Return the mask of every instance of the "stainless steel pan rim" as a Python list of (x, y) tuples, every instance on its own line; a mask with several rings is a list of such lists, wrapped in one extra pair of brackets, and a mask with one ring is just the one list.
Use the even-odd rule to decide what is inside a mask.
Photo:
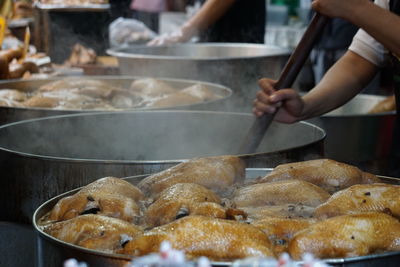
[[(176, 44), (168, 46), (161, 46), (155, 47), (143, 45), (132, 46), (119, 48), (109, 49), (105, 52), (112, 56), (125, 58), (146, 59), (169, 60), (173, 60), (182, 61), (186, 60), (195, 61), (207, 61), (232, 60), (251, 59), (260, 58), (268, 56), (282, 56), (290, 54), (291, 49), (284, 48), (277, 46), (264, 45), (260, 44), (244, 43), (193, 43), (191, 44)], [(150, 54), (144, 54), (132, 52), (128, 52), (129, 49), (148, 49), (146, 50), (165, 48), (171, 48), (169, 47), (180, 48), (194, 48), (198, 47), (205, 48), (209, 47), (212, 48), (214, 47), (219, 48), (231, 48), (264, 49), (266, 52), (251, 56), (230, 56), (222, 57), (224, 56), (212, 57), (202, 57), (180, 56), (174, 56)], [(266, 51), (266, 49), (272, 49), (272, 51)]]
[[(126, 80), (131, 82), (138, 79), (152, 78), (163, 81), (173, 83), (180, 83), (186, 86), (189, 86), (197, 83), (200, 84), (207, 85), (215, 89), (219, 89), (222, 94), (223, 92), (223, 98), (228, 98), (232, 96), (232, 90), (225, 86), (215, 83), (204, 81), (195, 80), (187, 79), (180, 79), (160, 77), (131, 76), (126, 75), (116, 76), (111, 75), (107, 76), (80, 76), (74, 77), (78, 80), (95, 80), (104, 81), (108, 82), (118, 80), (116, 81)], [(46, 111), (69, 112), (79, 113), (98, 112), (117, 112), (122, 111), (145, 110), (159, 110), (164, 108), (149, 107), (149, 108), (118, 109), (114, 111), (105, 109), (57, 109), (51, 108), (29, 107), (6, 107), (1, 106), (0, 108), (10, 110), (16, 109), (17, 110), (31, 110)], [(14, 83), (18, 83), (41, 82), (41, 81), (52, 82), (65, 79), (69, 77), (53, 77), (51, 78), (25, 79), (27, 80), (16, 79), (4, 80), (0, 81), (0, 89), (13, 89), (15, 88), (10, 88), (4, 86)], [(216, 99), (201, 102), (194, 104), (187, 104), (175, 106), (167, 107), (165, 108), (171, 108), (176, 107), (183, 108), (188, 106), (192, 106), (198, 104), (207, 104), (215, 102), (222, 99)]]
[[(99, 163), (120, 164), (133, 163), (160, 164), (160, 162), (174, 164), (176, 164), (188, 159), (160, 160), (117, 160), (95, 159), (74, 158), (58, 157), (35, 154), (12, 150), (0, 146), (0, 151), (3, 151), (19, 155), (30, 158), (34, 158), (47, 159), (55, 161), (63, 161), (91, 163)], [(100, 115), (107, 115), (124, 114), (133, 113), (137, 114), (142, 113), (177, 113), (210, 114), (232, 115), (239, 116), (254, 116), (249, 113), (210, 111), (174, 110), (138, 110), (136, 111), (101, 112), (92, 112), (84, 113), (85, 117)], [(5, 125), (0, 125), (0, 130), (4, 128), (10, 127), (21, 124), (28, 124), (32, 122), (75, 117), (80, 117), (83, 115), (78, 113), (76, 114), (70, 114), (39, 118), (32, 119), (10, 123)], [(326, 132), (320, 127), (305, 121), (300, 121), (299, 124), (303, 124), (315, 128), (322, 133), (321, 141), (326, 138)], [(261, 154), (268, 156), (269, 155), (282, 153), (288, 149), (279, 150), (265, 153)], [(244, 158), (253, 156), (260, 153), (255, 153), (253, 154), (240, 154), (239, 156)], [(310, 145), (308, 143), (297, 147), (295, 149), (301, 149)]]
[[(136, 257), (120, 254), (108, 253), (82, 247), (59, 240), (44, 232), (40, 228), (37, 223), (40, 217), (44, 215), (43, 210), (48, 206), (54, 206), (59, 199), (73, 194), (79, 191), (83, 187), (81, 187), (59, 195), (47, 201), (38, 207), (34, 212), (32, 221), (35, 229), (40, 235), (53, 242), (58, 243), (64, 247), (73, 248), (83, 252), (108, 258), (130, 261)], [(356, 263), (390, 257), (393, 256), (400, 257), (400, 251), (394, 251), (390, 252), (384, 252), (377, 254), (344, 258), (337, 258), (323, 259), (324, 263), (337, 265), (339, 264)], [(246, 177), (248, 173), (253, 174), (250, 179), (256, 178), (258, 176), (269, 172), (273, 170), (273, 168), (246, 168)], [(121, 178), (133, 184), (135, 184), (149, 175), (138, 175), (134, 176)], [(388, 183), (400, 185), (400, 178), (389, 177), (385, 176), (377, 176), (381, 179)], [(231, 266), (233, 262), (221, 261), (216, 262), (212, 262), (212, 266)], [(301, 261), (296, 262), (301, 265)]]

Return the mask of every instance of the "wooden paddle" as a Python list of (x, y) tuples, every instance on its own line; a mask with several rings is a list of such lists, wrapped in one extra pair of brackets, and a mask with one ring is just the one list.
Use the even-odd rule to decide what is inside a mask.
[[(318, 13), (316, 13), (313, 17), (303, 36), (285, 66), (277, 82), (274, 87), (277, 90), (291, 87), (297, 76), (303, 66), (322, 31), (329, 18)], [(276, 112), (273, 114), (266, 114), (256, 119), (242, 143), (240, 147), (239, 154), (249, 154), (254, 153), (259, 145), (272, 121)]]

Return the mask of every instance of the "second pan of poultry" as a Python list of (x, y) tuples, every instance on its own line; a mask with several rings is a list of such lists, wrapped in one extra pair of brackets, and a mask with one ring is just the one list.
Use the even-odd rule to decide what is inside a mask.
[(168, 240), (175, 249), (183, 250), (190, 260), (204, 255), (214, 261), (230, 261), (250, 257), (277, 257), (285, 251), (294, 259), (300, 260), (305, 253), (311, 253), (318, 258), (325, 259), (354, 257), (400, 250), (400, 185), (386, 183), (374, 174), (364, 172), (356, 167), (328, 159), (320, 159), (279, 165), (265, 176), (250, 180), (245, 178), (245, 164), (240, 158), (230, 155), (193, 159), (179, 164), (171, 168), (149, 176), (134, 185), (122, 179), (111, 177), (102, 178), (59, 200), (51, 210), (37, 222), (40, 231), (59, 240), (82, 247), (113, 254), (123, 254), (133, 256), (142, 256), (159, 250), (161, 242)]

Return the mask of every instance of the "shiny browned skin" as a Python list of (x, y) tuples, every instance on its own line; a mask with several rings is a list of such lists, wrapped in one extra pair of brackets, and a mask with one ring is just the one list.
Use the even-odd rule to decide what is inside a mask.
[(312, 225), (304, 230), (296, 233), (289, 245), (289, 254), (295, 259), (300, 259), (305, 252), (312, 253), (316, 258), (327, 258), (350, 257), (366, 255), (378, 251), (396, 251), (400, 250), (400, 222), (396, 219), (384, 213), (372, 212), (352, 215), (345, 215), (331, 218)]
[(137, 218), (140, 214), (140, 208), (136, 202), (144, 198), (143, 193), (137, 188), (131, 184), (121, 179), (112, 177), (104, 177), (82, 188), (79, 192), (74, 195), (63, 198), (54, 206), (49, 215), (49, 220), (58, 221), (70, 219), (85, 213), (94, 213), (122, 219), (131, 222), (136, 222)]
[(321, 188), (313, 184), (304, 181), (293, 179), (294, 180), (289, 180), (267, 183), (263, 183), (255, 184), (237, 189), (233, 195), (232, 202), (238, 207), (260, 206), (269, 205), (296, 204), (301, 203), (308, 206), (318, 206), (327, 200), (330, 196), (330, 194)]
[(53, 97), (48, 97), (40, 95), (35, 95), (23, 102), (23, 105), (26, 107), (34, 107), (49, 108), (53, 108), (57, 106), (61, 100), (57, 98)]
[(151, 97), (161, 97), (165, 95), (176, 93), (178, 91), (174, 88), (173, 88), (168, 84), (162, 81), (152, 78), (146, 78), (144, 79), (140, 79), (133, 81), (130, 87), (130, 90), (134, 92), (141, 93)]
[(201, 185), (190, 183), (178, 183), (162, 191), (157, 200), (148, 207), (145, 215), (145, 219), (147, 226), (152, 227), (168, 223), (180, 217), (186, 216), (190, 214), (194, 214), (214, 217), (225, 218), (225, 210), (220, 204), (221, 200), (215, 193)]
[(196, 158), (179, 164), (161, 172), (152, 175), (142, 180), (138, 185), (141, 190), (147, 194), (157, 195), (163, 190), (177, 183), (193, 183), (202, 185), (209, 189), (216, 191), (224, 190), (235, 183), (244, 181), (245, 165), (241, 159), (235, 156), (217, 156), (215, 157)]
[(60, 240), (87, 248), (99, 250), (113, 253), (117, 250), (122, 248), (122, 247), (128, 240), (132, 239), (138, 235), (142, 234), (142, 230), (137, 226), (121, 220), (104, 216), (88, 214), (76, 217), (72, 219), (61, 222), (54, 223), (44, 227), (44, 231), (54, 237)]
[(396, 105), (395, 96), (394, 94), (377, 103), (368, 113), (372, 114), (377, 113), (388, 112), (396, 110)]
[(341, 190), (355, 184), (364, 184), (380, 182), (379, 178), (372, 174), (364, 172), (354, 166), (349, 165), (329, 159), (319, 159), (307, 161), (291, 163), (279, 165), (270, 173), (258, 181), (261, 183), (295, 179), (303, 180), (319, 186), (331, 193)]
[(110, 97), (113, 92), (115, 88), (106, 82), (96, 80), (84, 79), (69, 78), (60, 80), (48, 83), (40, 87), (38, 91), (43, 93), (44, 92), (58, 91), (59, 90), (64, 91), (68, 91), (75, 94), (79, 94), (97, 98), (106, 98)]
[(253, 221), (251, 224), (260, 229), (265, 233), (274, 245), (274, 251), (277, 256), (283, 252), (287, 251), (287, 247), (290, 241), (294, 234), (304, 229), (317, 222), (317, 219), (292, 219), (273, 217), (265, 217), (262, 219)]
[(330, 217), (347, 214), (351, 214), (370, 211), (384, 212), (392, 215), (400, 219), (400, 186), (380, 183), (375, 184), (359, 185), (355, 185), (334, 194), (324, 203), (317, 207), (315, 211), (315, 216), (322, 217)]
[(166, 240), (170, 242), (173, 248), (183, 250), (188, 258), (192, 258), (201, 256), (205, 256), (213, 260), (229, 260), (254, 256), (265, 257), (269, 257), (273, 256), (272, 247), (271, 243), (266, 235), (259, 229), (251, 225), (234, 221), (213, 218), (202, 216), (188, 216), (159, 227), (154, 228), (128, 243), (121, 252), (132, 255), (138, 256), (159, 251), (160, 245), (162, 241)]
[(270, 206), (248, 207), (241, 207), (240, 209), (244, 211), (249, 219), (256, 220), (260, 220), (266, 217), (274, 217), (291, 219), (300, 218), (298, 219), (305, 218), (310, 218), (314, 216), (314, 212), (315, 208), (307, 206), (300, 204), (285, 204), (283, 205)]

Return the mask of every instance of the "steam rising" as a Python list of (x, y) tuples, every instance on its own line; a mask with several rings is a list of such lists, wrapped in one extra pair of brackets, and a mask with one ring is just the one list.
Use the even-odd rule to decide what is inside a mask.
[[(64, 158), (121, 161), (155, 161), (189, 159), (195, 157), (231, 154), (236, 154), (240, 144), (253, 121), (253, 115), (228, 113), (177, 111), (150, 111), (146, 112), (97, 113), (63, 116), (46, 119), (40, 119), (16, 124), (0, 129), (0, 146), (8, 149), (31, 154)], [(287, 125), (273, 124), (259, 150), (264, 153), (298, 147), (323, 139), (323, 132), (317, 128), (309, 125), (301, 124)]]
[(192, 45), (186, 44), (181, 45), (154, 47), (133, 47), (114, 50), (109, 53), (113, 55), (115, 51), (120, 53), (117, 56), (119, 60), (120, 68), (122, 74), (146, 77), (167, 78), (178, 78), (212, 82), (224, 85), (233, 90), (233, 95), (230, 100), (230, 103), (226, 103), (217, 110), (233, 112), (251, 112), (252, 102), (259, 88), (257, 82), (262, 77), (278, 78), (283, 66), (286, 62), (288, 55), (288, 51), (263, 45), (235, 44), (200, 44)]

